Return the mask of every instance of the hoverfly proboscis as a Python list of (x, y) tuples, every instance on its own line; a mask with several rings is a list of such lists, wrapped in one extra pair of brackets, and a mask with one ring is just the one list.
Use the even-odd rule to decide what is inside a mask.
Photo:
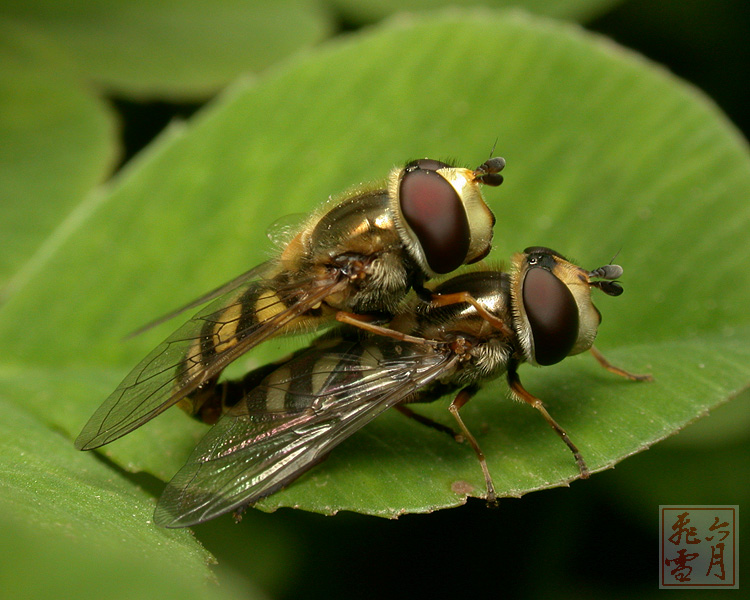
[(276, 257), (169, 315), (212, 301), (142, 360), (91, 417), (74, 443), (79, 450), (91, 450), (120, 438), (175, 404), (206, 422), (213, 423), (220, 414), (214, 391), (218, 378), (225, 367), (254, 346), (277, 335), (314, 329), (337, 319), (356, 320), (358, 314), (389, 319), (411, 288), (425, 295), (424, 281), (482, 259), (490, 250), (495, 218), (481, 195), (480, 185), (500, 186), (505, 159), (491, 158), (474, 170), (455, 167), (436, 160), (419, 159), (391, 171), (385, 188), (372, 189), (360, 188), (326, 210), (313, 214)]
[(458, 412), (485, 382), (505, 373), (512, 395), (536, 408), (573, 452), (581, 477), (590, 475), (584, 459), (563, 428), (555, 422), (542, 403), (522, 386), (518, 373), (519, 364), (549, 365), (590, 349), (605, 368), (633, 380), (651, 379), (613, 367), (592, 346), (602, 316), (592, 303), (590, 289), (597, 288), (609, 295), (618, 296), (623, 290), (615, 280), (623, 273), (618, 265), (608, 265), (590, 272), (574, 265), (559, 254), (544, 247), (534, 247), (514, 256), (511, 271), (479, 270), (456, 276), (435, 288), (432, 303), (416, 299), (397, 314), (380, 336), (343, 326), (285, 360), (253, 371), (240, 381), (224, 381), (216, 392), (223, 398), (226, 412), (198, 444), (186, 464), (168, 485), (156, 508), (155, 523), (172, 528), (197, 524), (252, 503), (284, 487), (327, 456), (335, 446), (392, 406), (419, 420), (451, 432), (450, 428), (414, 414), (407, 404), (433, 401), (447, 394), (455, 394), (449, 409), (478, 458), (485, 478), (488, 503), (496, 500), (495, 488), (482, 451)]

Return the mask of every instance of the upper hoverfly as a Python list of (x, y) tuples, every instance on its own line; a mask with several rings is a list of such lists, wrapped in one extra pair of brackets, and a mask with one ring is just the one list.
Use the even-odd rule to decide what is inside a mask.
[(328, 210), (313, 214), (276, 257), (162, 319), (207, 302), (213, 301), (144, 358), (91, 417), (74, 444), (83, 451), (104, 445), (133, 430), (178, 402), (185, 410), (207, 422), (214, 422), (221, 412), (214, 390), (223, 368), (254, 346), (276, 335), (314, 328), (335, 319), (357, 322), (360, 315), (390, 317), (411, 287), (424, 295), (423, 281), (482, 259), (490, 251), (494, 216), (483, 200), (479, 185), (500, 186), (505, 159), (491, 158), (474, 170), (454, 167), (436, 160), (422, 159), (392, 170), (384, 189), (359, 189)]
[(631, 379), (643, 380), (651, 377), (631, 374), (609, 364), (592, 346), (602, 317), (589, 297), (592, 286), (614, 297), (623, 291), (615, 280), (623, 271), (618, 265), (608, 265), (590, 272), (576, 266), (551, 249), (534, 247), (514, 256), (511, 273), (482, 269), (457, 276), (434, 288), (438, 302), (416, 301), (396, 315), (381, 336), (343, 327), (284, 361), (252, 371), (243, 380), (222, 382), (218, 391), (228, 412), (204, 436), (186, 463), (168, 485), (156, 508), (155, 523), (171, 528), (198, 524), (273, 493), (325, 458), (331, 449), (391, 406), (439, 429), (451, 430), (413, 412), (406, 403), (429, 402), (449, 393), (456, 395), (449, 409), (479, 459), (487, 484), (487, 501), (495, 501), (495, 489), (482, 451), (458, 412), (483, 383), (505, 373), (512, 395), (536, 407), (573, 452), (582, 478), (589, 472), (581, 453), (539, 400), (522, 386), (517, 372), (521, 362), (547, 366), (589, 349), (604, 368)]

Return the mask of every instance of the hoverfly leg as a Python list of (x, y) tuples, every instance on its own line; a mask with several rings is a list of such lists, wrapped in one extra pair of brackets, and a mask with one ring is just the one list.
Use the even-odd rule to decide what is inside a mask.
[(463, 435), (474, 450), (483, 472), (485, 479), (487, 492), (486, 495), (486, 500), (489, 505), (493, 505), (497, 503), (497, 497), (494, 484), (486, 462), (485, 456), (476, 440), (465, 424), (460, 416), (459, 411), (473, 396), (478, 390), (478, 386), (471, 386), (461, 390), (450, 405), (449, 410), (456, 420)]
[(635, 374), (616, 366), (611, 363), (593, 346), (589, 349), (593, 356), (601, 366), (610, 372), (630, 380), (633, 381), (653, 381), (653, 376), (649, 374)]
[(432, 428), (436, 430), (447, 434), (459, 443), (464, 441), (463, 435), (459, 434), (450, 427), (429, 418), (414, 411), (405, 405), (401, 404), (393, 407), (399, 412), (405, 416), (414, 420), (421, 424)]
[(553, 419), (544, 406), (541, 400), (530, 393), (523, 387), (521, 383), (514, 365), (510, 365), (507, 372), (507, 378), (511, 391), (520, 399), (529, 404), (540, 412), (544, 418), (566, 444), (573, 454), (580, 472), (580, 477), (584, 479), (589, 477), (590, 473), (583, 457), (578, 449), (569, 437), (566, 431)]
[(458, 292), (449, 294), (433, 294), (431, 298), (431, 305), (439, 307), (448, 306), (453, 304), (466, 303), (470, 304), (485, 321), (508, 337), (512, 337), (514, 333), (504, 320), (492, 314), (474, 298), (467, 292)]
[(343, 311), (338, 311), (335, 317), (337, 321), (357, 327), (367, 332), (382, 336), (389, 337), (401, 341), (435, 346), (440, 343), (436, 341), (414, 336), (390, 329), (370, 322), (370, 317), (366, 315), (360, 315)]
[(232, 516), (234, 520), (235, 524), (240, 524), (242, 520), (245, 513), (249, 505), (245, 504), (240, 506), (232, 511)]

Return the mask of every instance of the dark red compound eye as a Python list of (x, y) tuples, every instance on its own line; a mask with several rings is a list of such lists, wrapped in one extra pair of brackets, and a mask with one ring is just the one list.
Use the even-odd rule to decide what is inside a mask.
[(400, 184), (400, 206), (405, 219), (417, 237), (422, 248), (428, 265), (435, 273), (444, 274), (455, 270), (465, 262), (470, 244), (470, 230), (467, 216), (458, 194), (450, 183), (435, 171), (447, 165), (438, 161), (424, 159), (408, 164)]
[(560, 362), (569, 354), (576, 342), (579, 330), (579, 316), (576, 302), (568, 287), (547, 269), (537, 267), (529, 269), (523, 281), (523, 303), (531, 329), (534, 343), (534, 358), (538, 365), (550, 365)]
[(409, 171), (417, 169), (434, 171), (451, 166), (446, 163), (432, 159), (419, 159), (410, 162), (405, 166), (405, 170)]

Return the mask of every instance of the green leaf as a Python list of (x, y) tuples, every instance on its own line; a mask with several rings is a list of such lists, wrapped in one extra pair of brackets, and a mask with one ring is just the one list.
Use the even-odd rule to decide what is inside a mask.
[(151, 496), (116, 474), (93, 454), (84, 454), (73, 450), (67, 438), (53, 432), (16, 406), (0, 398), (3, 419), (0, 423), (0, 532), (5, 542), (0, 549), (0, 578), (3, 582), (3, 598), (70, 597), (115, 597), (216, 598), (235, 597), (207, 585), (214, 579), (208, 565), (210, 557), (188, 532), (163, 530), (149, 524), (154, 502)]
[(67, 218), (80, 199), (108, 175), (117, 153), (116, 129), (114, 119), (103, 102), (73, 79), (59, 62), (48, 59), (53, 51), (43, 41), (25, 32), (9, 28), (8, 23), (0, 21), (0, 109), (0, 196), (4, 216), (0, 221), (0, 237), (3, 247), (0, 256), (0, 300), (11, 290), (3, 289), (7, 284), (11, 288), (22, 286), (65, 236)]
[(61, 53), (69, 58), (81, 75), (123, 95), (143, 97), (151, 96), (201, 98), (213, 93), (240, 74), (259, 71), (300, 49), (316, 43), (329, 33), (332, 24), (314, 0), (278, 0), (274, 3), (243, 0), (215, 2), (204, 0), (130, 0), (126, 2), (114, 0), (23, 0), (3, 3), (3, 16), (8, 22), (36, 32), (58, 46)]
[[(609, 496), (628, 500), (621, 503), (628, 505), (626, 511), (638, 514), (653, 514), (653, 506), (678, 501), (687, 501), (695, 505), (712, 505), (718, 498), (740, 503), (750, 498), (750, 490), (744, 477), (737, 475), (746, 472), (750, 452), (748, 420), (750, 421), (750, 389), (741, 394), (683, 432), (660, 444), (658, 452), (644, 453), (620, 465), (607, 479)], [(644, 478), (648, 478), (648, 485), (643, 484)]]
[[(412, 13), (432, 11), (446, 7), (460, 8), (463, 10), (472, 9), (479, 4), (476, 0), (332, 0), (333, 5), (349, 19), (358, 23), (375, 21), (398, 12), (408, 12)], [(538, 14), (574, 20), (587, 20), (605, 12), (621, 2), (621, 0), (486, 0), (480, 4), (495, 8), (517, 7)]]
[[(14, 350), (14, 361), (0, 373), (0, 385), (43, 420), (74, 436), (119, 377), (169, 332), (167, 327), (123, 343), (121, 337), (143, 323), (262, 261), (270, 248), (264, 241), (266, 228), (284, 214), (312, 211), (324, 199), (356, 183), (383, 177), (391, 166), (417, 156), (455, 157), (471, 167), (485, 160), (497, 138), (497, 153), (507, 158), (506, 184), (486, 194), (497, 216), (494, 262), (530, 245), (548, 245), (592, 269), (614, 257), (625, 268), (623, 297), (597, 299), (604, 318), (597, 346), (614, 362), (630, 370), (653, 372), (655, 383), (631, 383), (607, 373), (586, 357), (575, 357), (553, 367), (520, 371), (527, 390), (541, 397), (595, 470), (603, 469), (673, 433), (749, 386), (750, 322), (745, 308), (750, 282), (748, 238), (750, 163), (746, 144), (709, 100), (665, 71), (611, 43), (571, 27), (517, 13), (477, 12), (401, 20), (299, 57), (253, 84), (239, 83), (185, 126), (171, 129), (97, 197), (87, 202), (87, 218), (40, 272), (0, 311), (0, 341)], [(483, 478), (470, 448), (389, 413), (336, 449), (328, 461), (261, 505), (268, 510), (284, 504), (327, 513), (343, 509), (387, 516), (461, 504), (464, 489), (483, 494)], [(491, 383), (461, 412), (485, 451), (499, 493), (513, 495), (569, 482), (578, 473), (569, 451), (531, 408), (509, 401), (502, 380)], [(202, 430), (177, 411), (171, 411), (104, 450), (118, 464), (168, 477), (179, 467)], [(266, 345), (239, 361), (238, 370), (259, 364), (305, 340), (283, 340)], [(445, 399), (420, 410), (449, 424)]]

